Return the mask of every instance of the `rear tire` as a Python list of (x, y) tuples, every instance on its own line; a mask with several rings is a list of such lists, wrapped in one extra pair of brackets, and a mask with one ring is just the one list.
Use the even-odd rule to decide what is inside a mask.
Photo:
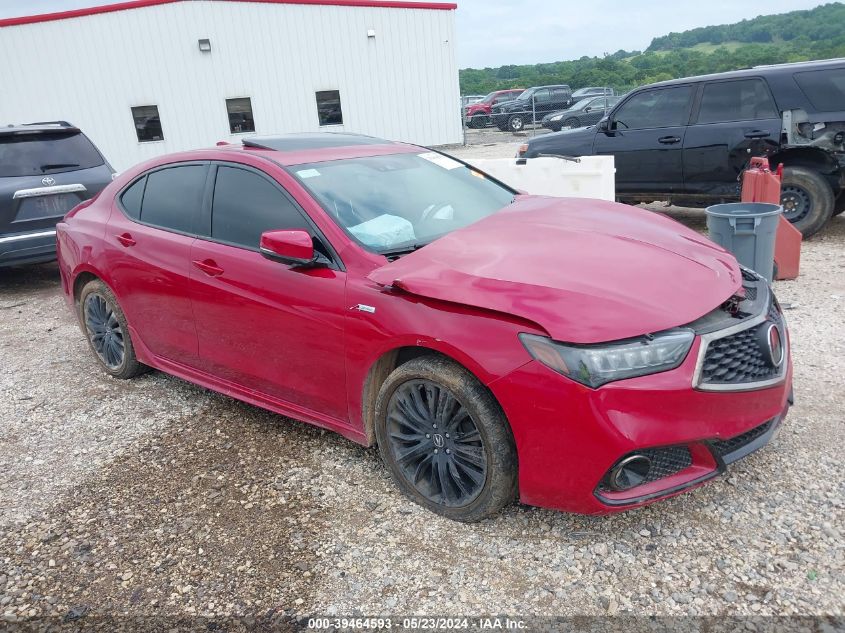
[(400, 490), (411, 500), (435, 513), (456, 521), (473, 522), (495, 515), (515, 499), (517, 490), (517, 456), (512, 434), (504, 414), (492, 395), (469, 371), (450, 360), (439, 356), (423, 356), (405, 363), (391, 373), (379, 391), (375, 409), (375, 432), (381, 456)]
[(783, 175), (781, 203), (784, 208), (784, 216), (803, 234), (804, 238), (809, 238), (820, 230), (833, 215), (834, 205), (834, 195), (831, 186), (821, 175), (810, 169), (802, 167), (785, 167)]
[(77, 306), (79, 321), (92, 352), (104, 371), (115, 378), (129, 379), (149, 370), (137, 360), (126, 319), (115, 297), (107, 285), (100, 280), (96, 279), (89, 282), (82, 288)]

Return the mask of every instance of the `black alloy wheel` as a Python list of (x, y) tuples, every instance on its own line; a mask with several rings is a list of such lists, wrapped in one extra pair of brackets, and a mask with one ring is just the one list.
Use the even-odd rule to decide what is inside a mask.
[(114, 370), (120, 367), (125, 358), (124, 332), (112, 308), (101, 294), (92, 291), (85, 299), (84, 308), (85, 326), (92, 347), (103, 364), (110, 369)]
[(506, 417), (492, 393), (468, 370), (448, 358), (433, 353), (408, 360), (393, 370), (380, 387), (375, 404), (374, 431), (381, 456), (399, 489), (410, 499), (435, 513), (457, 521), (472, 522), (493, 516), (517, 497), (517, 457), (515, 443)]
[(103, 370), (115, 378), (126, 379), (131, 378), (150, 369), (137, 360), (126, 319), (113, 293), (105, 283), (98, 279), (93, 279), (83, 286), (78, 295), (77, 304), (79, 321), (91, 349)]
[(478, 429), (464, 406), (444, 387), (428, 380), (412, 380), (401, 385), (394, 393), (388, 406), (387, 429), (390, 442), (390, 450), (404, 477), (424, 497), (432, 502), (451, 507), (464, 507), (478, 497), (487, 477), (487, 455)]

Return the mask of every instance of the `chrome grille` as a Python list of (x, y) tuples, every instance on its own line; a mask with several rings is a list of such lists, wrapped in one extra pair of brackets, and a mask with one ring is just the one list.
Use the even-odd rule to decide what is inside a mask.
[(694, 382), (695, 387), (707, 390), (737, 390), (758, 388), (777, 383), (785, 375), (786, 359), (779, 367), (774, 367), (768, 360), (768, 350), (765, 343), (767, 330), (772, 323), (778, 325), (786, 358), (787, 335), (784, 321), (773, 295), (769, 291), (765, 311), (734, 326), (718, 331), (703, 335)]

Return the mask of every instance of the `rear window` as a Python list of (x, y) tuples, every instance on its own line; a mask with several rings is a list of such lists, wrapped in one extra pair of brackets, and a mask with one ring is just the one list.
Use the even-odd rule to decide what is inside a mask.
[(845, 69), (836, 69), (834, 70), (824, 70), (801, 72), (794, 75), (796, 81), (812, 105), (819, 111), (845, 111)]
[(0, 177), (25, 176), (48, 174), (89, 168), (103, 165), (104, 161), (92, 143), (81, 133), (31, 133), (0, 135)]

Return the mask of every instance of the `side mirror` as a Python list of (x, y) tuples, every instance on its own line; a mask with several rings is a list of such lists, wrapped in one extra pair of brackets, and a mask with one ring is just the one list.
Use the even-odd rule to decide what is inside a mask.
[(592, 111), (592, 107), (587, 107), (586, 109), (585, 107), (585, 112), (590, 112)]
[(610, 130), (610, 121), (608, 117), (604, 117), (606, 118), (601, 119), (598, 124), (598, 129), (601, 131), (606, 132)]
[(274, 230), (261, 233), (259, 248), (261, 254), (266, 258), (294, 265), (312, 265), (318, 263), (319, 258), (315, 252), (311, 235), (306, 230)]

